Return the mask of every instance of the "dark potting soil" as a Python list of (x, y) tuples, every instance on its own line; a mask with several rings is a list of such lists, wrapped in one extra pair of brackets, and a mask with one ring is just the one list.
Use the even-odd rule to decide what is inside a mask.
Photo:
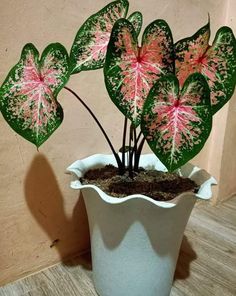
[(154, 199), (154, 200), (163, 201), (171, 200), (181, 193), (188, 191), (197, 192), (199, 188), (196, 183), (188, 178), (184, 178), (175, 173), (164, 172), (153, 170), (145, 170), (141, 168), (131, 179), (129, 176), (128, 171), (123, 175), (118, 175), (118, 169), (112, 165), (108, 165), (102, 168), (89, 170), (84, 176), (81, 180), (82, 184), (92, 184), (97, 186), (105, 192), (110, 195), (119, 198), (134, 194), (142, 194), (150, 197)]

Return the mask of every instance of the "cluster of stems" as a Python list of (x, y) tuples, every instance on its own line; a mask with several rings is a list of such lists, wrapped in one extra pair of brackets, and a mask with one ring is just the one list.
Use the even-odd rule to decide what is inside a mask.
[[(123, 139), (121, 151), (122, 151), (122, 173), (128, 170), (129, 174), (129, 177), (133, 178), (135, 172), (138, 172), (139, 168), (139, 163), (140, 157), (145, 140), (144, 136), (141, 140), (142, 134), (141, 130), (138, 135), (137, 137), (137, 129), (131, 122), (129, 129), (129, 143), (127, 147), (126, 144), (126, 137), (128, 126), (127, 128), (128, 123), (128, 119), (125, 117), (123, 133)], [(127, 153), (127, 162), (125, 158), (125, 157)]]
[(128, 119), (125, 117), (123, 132), (123, 138), (121, 152), (121, 158), (114, 148), (107, 134), (99, 121), (93, 112), (83, 100), (70, 88), (65, 86), (64, 88), (76, 97), (79, 101), (86, 109), (90, 114), (95, 121), (105, 138), (116, 160), (120, 176), (124, 174), (128, 171), (130, 178), (133, 178), (135, 173), (139, 171), (139, 163), (140, 157), (145, 140), (144, 136), (142, 136), (142, 132), (140, 131), (137, 137), (137, 128), (131, 123), (129, 128), (129, 132), (128, 145), (126, 145), (128, 125)]

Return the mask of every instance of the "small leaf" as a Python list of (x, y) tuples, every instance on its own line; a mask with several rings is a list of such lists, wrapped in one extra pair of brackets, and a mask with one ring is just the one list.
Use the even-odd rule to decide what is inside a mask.
[(39, 60), (39, 53), (33, 44), (28, 44), (23, 48), (20, 60), (12, 69), (9, 73), (0, 90), (0, 101), (2, 114), (8, 123), (15, 131), (26, 139), (33, 143), (38, 147), (52, 134), (61, 123), (63, 119), (63, 111), (56, 99), (57, 94), (69, 79), (69, 58), (65, 48), (60, 43), (55, 43), (48, 46), (43, 52), (41, 60)]
[(201, 74), (196, 73), (189, 76), (185, 82), (181, 91), (179, 91), (179, 83), (177, 79), (174, 75), (168, 75), (163, 77), (153, 86), (145, 103), (143, 112), (141, 129), (150, 147), (167, 168), (172, 171), (180, 167), (196, 155), (202, 148), (210, 133), (212, 124), (212, 118), (210, 102), (210, 93), (209, 88), (205, 79)]
[(84, 70), (92, 70), (102, 68), (104, 64), (107, 47), (109, 41), (112, 28), (115, 22), (120, 18), (125, 18), (127, 14), (129, 4), (127, 0), (119, 0), (110, 3), (102, 9), (87, 19), (78, 31), (71, 49), (70, 58), (72, 65), (72, 74), (74, 74)]
[(124, 153), (122, 152), (126, 153), (130, 151), (130, 149), (133, 149), (133, 147), (127, 146), (123, 147), (123, 145), (119, 150), (120, 153)]
[(213, 114), (215, 114), (231, 97), (234, 91), (236, 80), (236, 43), (235, 38), (231, 29), (227, 27), (220, 28), (216, 34), (216, 36), (212, 46), (209, 46), (210, 30), (209, 23), (191, 37), (178, 41), (175, 46), (176, 58), (176, 73), (181, 85), (189, 74), (196, 72), (203, 74), (207, 80), (211, 91), (211, 101)]
[(207, 78), (208, 83), (211, 90), (211, 94), (212, 110), (214, 114), (230, 99), (234, 92), (236, 81), (236, 41), (233, 33), (231, 29), (227, 27), (221, 27), (217, 32), (214, 41), (212, 45), (207, 51), (205, 55), (205, 62), (203, 59), (202, 64), (203, 64), (201, 73)]
[(167, 24), (162, 20), (157, 20), (150, 24), (145, 30), (142, 39), (142, 44), (141, 48), (139, 47), (136, 33), (133, 26), (128, 20), (121, 19), (116, 22), (113, 28), (108, 48), (104, 69), (105, 81), (108, 92), (113, 101), (124, 115), (131, 120), (135, 128), (140, 124), (142, 111), (144, 102), (154, 82), (160, 78), (164, 74), (170, 73), (174, 71), (173, 52), (173, 44), (171, 32)]
[(142, 12), (136, 11), (132, 13), (132, 14), (126, 19), (131, 22), (136, 32), (137, 36), (139, 35), (141, 30), (143, 21), (143, 17), (141, 13)]

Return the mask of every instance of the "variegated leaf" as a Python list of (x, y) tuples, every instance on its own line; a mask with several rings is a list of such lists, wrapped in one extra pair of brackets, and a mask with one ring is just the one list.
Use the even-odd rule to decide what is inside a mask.
[(213, 114), (217, 112), (230, 98), (234, 91), (236, 80), (236, 43), (235, 38), (231, 29), (227, 27), (220, 28), (211, 47), (208, 44), (210, 33), (209, 23), (191, 37), (178, 41), (175, 46), (176, 58), (176, 73), (181, 85), (189, 74), (196, 72), (203, 74), (207, 80), (211, 91), (211, 101)]
[(105, 81), (108, 92), (111, 98), (124, 115), (132, 121), (133, 125), (137, 127), (140, 124), (142, 111), (144, 102), (154, 82), (164, 74), (170, 73), (174, 71), (173, 58), (173, 44), (171, 32), (167, 24), (162, 20), (157, 20), (150, 24), (145, 30), (142, 39), (142, 46), (139, 47), (136, 33), (133, 26), (128, 20), (121, 19), (116, 22), (113, 28), (108, 48), (104, 69)]
[(103, 67), (108, 43), (110, 38), (111, 31), (114, 24), (119, 18), (125, 18), (127, 14), (129, 4), (127, 0), (119, 0), (110, 3), (102, 9), (87, 19), (78, 31), (71, 49), (70, 59), (72, 64), (72, 74), (77, 73), (84, 70), (92, 70), (97, 69)]
[(141, 13), (142, 12), (136, 11), (130, 15), (127, 19), (131, 22), (136, 32), (137, 36), (139, 35), (141, 30), (143, 21), (143, 17)]
[(8, 123), (15, 131), (26, 139), (33, 143), (38, 147), (52, 134), (61, 123), (63, 119), (63, 111), (56, 99), (57, 94), (69, 79), (69, 58), (65, 48), (59, 42), (48, 46), (44, 51), (40, 61), (38, 52), (33, 44), (28, 44), (23, 48), (20, 60), (11, 70), (3, 84), (0, 90), (0, 101), (2, 114)]
[(187, 78), (181, 91), (179, 91), (179, 83), (177, 79), (174, 75), (168, 75), (163, 77), (153, 86), (145, 103), (143, 112), (141, 129), (150, 147), (167, 168), (172, 171), (180, 167), (196, 155), (202, 148), (210, 133), (212, 124), (212, 117), (210, 101), (210, 91), (207, 83), (204, 77), (199, 73), (194, 73)]

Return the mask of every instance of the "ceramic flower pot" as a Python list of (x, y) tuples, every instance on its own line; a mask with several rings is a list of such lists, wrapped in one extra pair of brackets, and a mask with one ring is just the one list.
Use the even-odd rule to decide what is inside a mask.
[[(195, 202), (199, 198), (208, 200), (211, 196), (211, 185), (216, 183), (215, 179), (203, 170), (188, 164), (179, 171), (180, 175), (187, 176), (194, 180), (200, 187), (197, 194), (187, 192), (168, 202), (155, 201), (149, 197), (137, 194), (118, 199), (108, 195), (93, 185), (81, 185), (79, 179), (89, 169), (103, 166), (107, 164), (116, 164), (112, 155), (94, 155), (85, 159), (77, 161), (69, 167), (68, 171), (76, 175), (76, 180), (71, 183), (72, 188), (82, 190), (88, 215), (90, 231), (92, 252), (93, 277), (96, 290), (100, 296), (166, 296), (170, 294), (177, 260), (184, 230)], [(140, 166), (149, 169), (165, 170), (165, 168), (153, 154), (141, 155)]]

